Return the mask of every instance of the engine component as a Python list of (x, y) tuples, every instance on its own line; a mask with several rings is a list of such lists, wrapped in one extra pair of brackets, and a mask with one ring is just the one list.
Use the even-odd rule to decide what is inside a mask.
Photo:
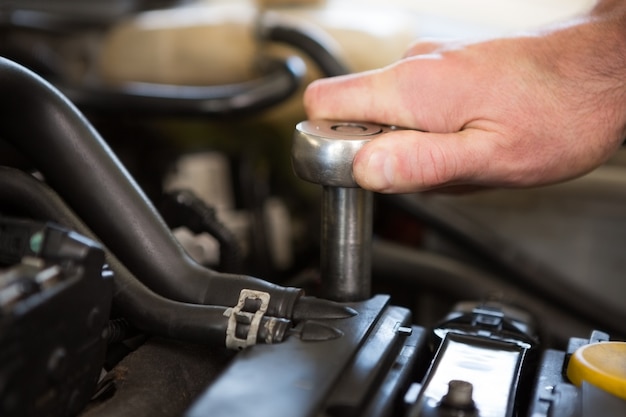
[(258, 345), (239, 354), (224, 372), (190, 408), (187, 417), (212, 416), (287, 416), (294, 417), (317, 416), (385, 416), (398, 415), (396, 407), (401, 401), (402, 396), (412, 377), (426, 339), (422, 329), (411, 326), (410, 312), (403, 308), (390, 305), (388, 296), (375, 296), (369, 300), (350, 304), (358, 314), (351, 318), (308, 322), (295, 330), (299, 333), (279, 345)]
[[(370, 297), (370, 254), (372, 195), (359, 189), (351, 175), (352, 159), (360, 146), (391, 128), (371, 124), (315, 121), (299, 123), (294, 141), (294, 168), (301, 178), (323, 185), (322, 269), (326, 295), (346, 304), (304, 297), (299, 289), (282, 287), (254, 278), (208, 270), (193, 262), (177, 245), (163, 221), (94, 129), (59, 92), (27, 71), (0, 58), (0, 94), (0, 135), (21, 151), (41, 172), (44, 180), (0, 166), (0, 212), (58, 221), (91, 239), (104, 242), (102, 247), (66, 230), (30, 221), (8, 223), (0, 232), (0, 261), (11, 267), (0, 273), (0, 414), (4, 416), (63, 416), (94, 412), (105, 417), (144, 414), (167, 417), (186, 413), (187, 417), (210, 415), (366, 416), (562, 417), (617, 416), (626, 414), (623, 400), (569, 374), (582, 353), (612, 346), (605, 335), (595, 333), (590, 340), (573, 341), (568, 352), (549, 351), (537, 368), (538, 345), (532, 320), (524, 314), (501, 304), (463, 304), (433, 330), (430, 350), (427, 330), (413, 325), (409, 310), (391, 305), (390, 296)], [(64, 90), (81, 105), (102, 112), (139, 112), (148, 117), (166, 114), (231, 115), (265, 108), (291, 94), (304, 73), (299, 58), (270, 61), (259, 79), (237, 85), (201, 88), (146, 84), (123, 85), (120, 89)], [(479, 294), (487, 285), (507, 289), (498, 281), (452, 264), (449, 259), (422, 257), (419, 271), (415, 256), (378, 241), (373, 254), (385, 259), (378, 272), (392, 277), (384, 283), (414, 282), (438, 281), (433, 287), (455, 297)], [(258, 36), (267, 41), (288, 43), (307, 53), (324, 73), (331, 75), (348, 71), (318, 38), (277, 21), (261, 20)], [(130, 353), (100, 380), (115, 381), (114, 393), (94, 389), (103, 361), (103, 345), (128, 335), (108, 335), (107, 318), (127, 318), (142, 344), (140, 354)], [(576, 334), (570, 310), (603, 314), (592, 307), (570, 308), (575, 302), (559, 304), (534, 300), (536, 293), (514, 298), (547, 323), (557, 323), (560, 334)], [(176, 205), (171, 225), (185, 221), (198, 230), (216, 226), (213, 213), (184, 191), (172, 195)], [(164, 356), (150, 356), (150, 348), (168, 342)], [(144, 359), (149, 373), (126, 372)], [(189, 342), (214, 345), (193, 347), (193, 355), (180, 355)], [(622, 315), (610, 314), (613, 328), (623, 328)], [(215, 369), (214, 375), (197, 376), (203, 364)], [(440, 278), (455, 275), (454, 290)], [(224, 247), (232, 245), (232, 236), (220, 235)], [(444, 219), (423, 210), (421, 219)], [(388, 264), (405, 265), (404, 277)], [(240, 260), (236, 258), (226, 263), (234, 273)], [(83, 262), (80, 254), (87, 253), (98, 262)], [(503, 258), (499, 263), (505, 266), (520, 259)], [(464, 227), (448, 233), (463, 238)], [(98, 400), (84, 408), (94, 391)], [(100, 310), (89, 309), (95, 303), (106, 303)], [(492, 262), (488, 246), (479, 246)], [(160, 384), (151, 384), (154, 374), (160, 375)], [(440, 222), (449, 227), (456, 225), (449, 219)], [(514, 276), (524, 276), (529, 264)], [(227, 352), (223, 345), (243, 352)], [(113, 298), (113, 315), (107, 308)], [(534, 384), (531, 373), (540, 372)], [(551, 288), (561, 289), (555, 279)]]
[(170, 6), (174, 4), (179, 0), (95, 0), (89, 4), (68, 0), (24, 0), (17, 3), (4, 3), (0, 12), (0, 21), (4, 24), (19, 28), (30, 28), (61, 32), (67, 31), (73, 28), (96, 27), (106, 25), (125, 17), (131, 13), (152, 8)]
[(284, 101), (296, 92), (305, 73), (305, 64), (298, 56), (292, 56), (282, 60), (267, 58), (261, 66), (263, 74), (256, 79), (234, 84), (212, 86), (202, 85), (178, 85), (132, 82), (110, 85), (94, 84), (77, 87), (71, 85), (59, 86), (63, 93), (82, 108), (114, 113), (122, 110), (128, 113), (133, 113), (147, 117), (166, 115), (173, 115), (219, 117), (247, 115), (264, 110)]
[[(560, 311), (582, 323), (586, 322), (591, 324), (591, 329), (601, 327), (617, 335), (623, 333), (626, 320), (626, 311), (613, 303), (606, 303), (603, 298), (576, 285), (570, 285), (569, 278), (550, 265), (530, 256), (509, 240), (492, 229), (486, 228), (449, 206), (436, 199), (430, 199), (419, 193), (399, 195), (383, 195), (380, 200), (385, 203), (389, 203), (416, 218), (426, 225), (469, 252), (471, 257), (490, 265), (518, 286), (524, 291), (539, 292), (549, 305), (558, 306)], [(572, 335), (572, 328), (566, 332), (566, 339)], [(585, 303), (578, 302), (585, 298)], [(568, 288), (567, 293), (562, 288)]]
[(347, 63), (343, 62), (339, 49), (332, 38), (324, 31), (313, 25), (304, 25), (303, 22), (291, 22), (287, 19), (282, 18), (276, 13), (266, 12), (260, 16), (257, 26), (258, 36), (262, 39), (284, 43), (291, 45), (304, 52), (314, 61), (321, 71), (324, 76), (335, 76), (347, 74), (351, 72)]
[(436, 352), (428, 372), (422, 383), (419, 393), (407, 415), (413, 417), (475, 416), (488, 417), (512, 417), (522, 414), (527, 401), (536, 352), (539, 346), (532, 319), (522, 311), (491, 302), (458, 305), (447, 319), (433, 330)]
[(352, 174), (352, 162), (357, 151), (366, 143), (389, 129), (385, 127), (367, 123), (353, 123), (326, 121), (303, 121), (296, 126), (292, 149), (292, 162), (295, 173), (304, 180), (322, 185), (321, 270), (325, 296), (339, 301), (354, 301), (363, 300), (370, 296), (371, 288), (371, 253), (373, 196), (371, 192), (361, 189), (355, 181)]
[[(186, 189), (171, 191), (165, 194), (163, 200), (159, 206), (160, 212), (169, 227), (173, 229), (184, 227), (191, 232), (199, 235), (204, 232), (208, 232), (217, 242), (220, 261), (219, 265), (222, 271), (234, 272), (241, 266), (243, 257), (241, 248), (236, 236), (218, 219), (215, 207), (209, 206), (192, 191)], [(198, 256), (193, 258), (199, 261), (203, 258)]]
[(7, 81), (0, 84), (0, 93), (8, 99), (0, 102), (0, 122), (2, 136), (32, 160), (48, 182), (101, 240), (140, 281), (157, 293), (172, 300), (202, 305), (233, 306), (237, 304), (242, 288), (270, 293), (267, 316), (290, 319), (301, 318), (314, 311), (323, 315), (334, 315), (340, 309), (326, 301), (327, 309), (319, 308), (325, 301), (304, 297), (302, 289), (280, 286), (254, 277), (221, 273), (201, 266), (191, 259), (176, 240), (152, 204), (102, 138), (70, 101), (46, 81), (25, 68), (9, 60), (0, 57), (0, 76)]
[[(543, 353), (534, 385), (533, 394), (528, 415), (534, 417), (588, 417), (597, 416), (616, 417), (626, 415), (626, 379), (624, 375), (624, 365), (626, 358), (625, 343), (612, 341), (609, 335), (600, 331), (593, 331), (589, 338), (571, 337), (566, 352), (550, 349)], [(595, 353), (588, 354), (597, 349)]]
[(536, 295), (536, 292), (517, 288), (513, 285), (505, 282), (498, 276), (469, 263), (431, 251), (419, 249), (377, 238), (373, 242), (373, 251), (372, 255), (374, 280), (379, 277), (400, 286), (405, 292), (419, 291), (434, 291), (448, 293), (456, 300), (465, 299), (479, 300), (494, 294), (502, 294), (509, 303), (522, 306), (535, 317), (541, 317), (541, 338), (543, 346), (565, 346), (571, 335), (588, 333), (593, 329), (593, 325), (574, 318), (562, 311), (559, 307)]
[[(108, 249), (104, 247), (107, 262), (115, 275), (114, 283), (113, 307), (116, 312), (126, 318), (139, 330), (149, 334), (206, 344), (223, 344), (225, 340), (230, 318), (224, 315), (228, 307), (185, 303), (171, 300), (156, 294), (140, 282)], [(21, 212), (36, 218), (53, 220), (90, 238), (97, 239), (94, 234), (65, 204), (57, 194), (42, 182), (19, 170), (0, 166), (0, 198), (2, 210)], [(259, 341), (280, 342), (290, 324), (289, 320), (273, 317), (262, 317), (263, 324), (258, 333)], [(329, 304), (311, 298), (304, 308), (298, 311), (307, 318), (313, 315), (348, 315), (352, 314), (340, 305), (329, 310)], [(244, 323), (236, 326), (240, 333), (247, 334), (248, 326)]]
[(76, 234), (49, 224), (27, 220), (0, 218), (0, 259), (7, 269), (0, 272), (0, 414), (7, 417), (63, 416), (74, 415), (83, 409), (93, 394), (104, 360), (106, 341), (103, 333), (109, 318), (112, 293), (111, 273), (104, 269), (104, 253), (99, 245)]

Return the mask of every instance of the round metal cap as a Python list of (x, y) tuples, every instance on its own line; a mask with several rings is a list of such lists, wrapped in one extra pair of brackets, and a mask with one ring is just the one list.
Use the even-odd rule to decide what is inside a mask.
[(355, 155), (362, 146), (377, 136), (390, 130), (390, 128), (372, 123), (354, 122), (343, 122), (323, 120), (301, 121), (296, 127), (293, 139), (292, 152), (292, 165), (297, 176), (304, 180), (326, 186), (349, 187), (359, 187), (352, 176), (352, 165)]

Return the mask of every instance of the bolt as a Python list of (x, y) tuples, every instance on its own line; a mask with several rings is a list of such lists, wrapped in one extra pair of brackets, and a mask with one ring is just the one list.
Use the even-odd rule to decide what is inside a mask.
[(472, 398), (473, 392), (473, 386), (470, 382), (459, 380), (450, 380), (448, 386), (448, 391), (441, 401), (441, 405), (451, 408), (460, 409), (474, 409), (475, 405)]

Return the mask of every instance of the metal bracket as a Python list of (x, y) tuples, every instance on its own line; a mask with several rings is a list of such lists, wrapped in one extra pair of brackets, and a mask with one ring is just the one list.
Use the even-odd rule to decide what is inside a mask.
[[(224, 316), (229, 317), (228, 326), (226, 332), (226, 347), (230, 349), (241, 350), (256, 344), (258, 334), (261, 321), (268, 308), (270, 297), (270, 293), (246, 289), (242, 289), (236, 306), (228, 309), (224, 312)], [(249, 325), (245, 339), (237, 336), (237, 330), (238, 324)], [(252, 308), (255, 310), (249, 311), (245, 311)]]

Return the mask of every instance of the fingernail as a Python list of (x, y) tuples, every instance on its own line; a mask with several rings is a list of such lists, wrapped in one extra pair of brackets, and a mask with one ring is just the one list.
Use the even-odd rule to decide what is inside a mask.
[(379, 190), (384, 190), (390, 187), (394, 182), (396, 163), (396, 159), (393, 155), (389, 155), (386, 151), (373, 151), (370, 155), (367, 161), (366, 168), (364, 175), (365, 182), (368, 187)]

